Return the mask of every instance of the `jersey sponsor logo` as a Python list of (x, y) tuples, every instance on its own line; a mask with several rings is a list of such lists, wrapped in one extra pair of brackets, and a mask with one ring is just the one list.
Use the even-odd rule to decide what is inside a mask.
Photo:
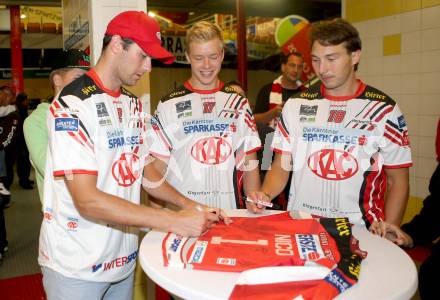
[(215, 102), (203, 102), (203, 112), (204, 114), (208, 113), (212, 113), (213, 109), (215, 106)]
[(320, 244), (318, 235), (310, 234), (295, 234), (295, 237), (300, 257), (305, 260), (316, 260), (324, 256), (324, 253)]
[(122, 123), (122, 118), (123, 114), (122, 107), (118, 107), (116, 108), (117, 112), (118, 118), (119, 123)]
[(406, 127), (406, 121), (403, 115), (402, 115), (397, 118), (398, 122), (399, 128), (402, 129)]
[(194, 248), (189, 260), (190, 263), (201, 263), (206, 252), (208, 246), (208, 242), (206, 241), (197, 241), (195, 244)]
[(56, 118), (55, 121), (55, 131), (67, 131), (71, 132), (73, 131), (77, 132), (79, 129), (79, 122), (77, 118)]
[(351, 236), (351, 229), (350, 231), (351, 225), (347, 218), (336, 218), (335, 220), (336, 226), (339, 236)]
[[(359, 138), (360, 134), (365, 136), (365, 131), (358, 129), (335, 129), (320, 127), (303, 127), (303, 133), (302, 137), (304, 142), (318, 142), (338, 144), (354, 145), (358, 145), (360, 143)], [(365, 143), (365, 138), (361, 142)]]
[(236, 259), (234, 258), (224, 258), (218, 257), (216, 261), (217, 264), (224, 265), (235, 266), (236, 264)]
[(205, 164), (211, 165), (215, 165), (220, 164), (226, 161), (230, 156), (232, 152), (232, 148), (228, 141), (220, 137), (207, 137), (199, 139), (195, 143), (191, 149), (191, 154), (194, 159), (199, 162)]
[(177, 102), (175, 105), (176, 109), (176, 113), (181, 113), (187, 110), (191, 110), (192, 108), (191, 104), (191, 100), (189, 100), (185, 101)]
[(117, 181), (118, 185), (125, 187), (131, 186), (140, 176), (141, 172), (140, 167), (140, 162), (139, 158), (135, 153), (125, 152), (121, 154), (119, 159), (113, 163), (112, 168), (112, 172), (113, 178)]
[(94, 273), (98, 271), (102, 266), (102, 263), (95, 265), (92, 266), (92, 272)]
[(99, 263), (92, 266), (92, 272), (96, 272), (103, 267), (102, 272), (107, 271), (113, 269), (122, 267), (136, 260), (139, 251), (135, 251), (127, 256), (124, 256), (116, 258), (108, 262)]
[(317, 105), (301, 105), (300, 108), (300, 113), (299, 118), (300, 116), (300, 122), (315, 122), (317, 113), (318, 107)]
[(111, 119), (109, 118), (100, 118), (99, 120), (99, 124), (101, 127), (110, 126), (112, 125)]
[(304, 92), (300, 94), (300, 97), (303, 98), (312, 99), (316, 99), (316, 98), (318, 95), (318, 93), (314, 93)]
[(323, 279), (332, 285), (341, 293), (343, 292), (352, 286), (345, 278), (337, 269), (334, 269)]
[(183, 237), (178, 235), (172, 240), (171, 246), (170, 244), (169, 250), (171, 250), (173, 252), (177, 252), (179, 248), (179, 246), (181, 243), (183, 239)]
[(346, 151), (335, 149), (322, 149), (311, 154), (308, 159), (308, 165), (311, 171), (316, 175), (324, 179), (331, 180), (344, 180), (349, 178), (356, 174), (358, 170), (358, 163), (355, 157), (350, 153)]
[(104, 117), (108, 117), (109, 115), (106, 106), (104, 102), (100, 102), (95, 104), (97, 112), (98, 118)]
[(387, 98), (386, 97), (385, 95), (372, 92), (366, 92), (365, 95), (366, 97), (370, 98), (383, 100)]
[(344, 120), (346, 113), (346, 111), (344, 110), (330, 110), (329, 112), (329, 116), (327, 121), (330, 123), (340, 123)]
[(409, 146), (410, 144), (410, 142), (408, 132), (409, 131), (405, 130), (402, 133), (402, 146)]
[(228, 130), (229, 126), (229, 124), (225, 123), (213, 123), (211, 124), (201, 124), (185, 126), (183, 127), (185, 135), (186, 134), (190, 134), (200, 132), (223, 132)]
[(44, 210), (43, 218), (46, 222), (50, 223), (53, 219), (53, 210), (50, 208), (46, 208), (45, 212)]
[(108, 145), (109, 149), (111, 149), (124, 146), (127, 145), (131, 146), (135, 145), (139, 145), (143, 143), (143, 142), (140, 136), (138, 135), (133, 136), (121, 137), (113, 138), (108, 140)]
[(67, 230), (70, 231), (76, 231), (78, 227), (78, 219), (76, 218), (69, 217), (67, 218), (68, 222), (66, 224)]
[(81, 90), (84, 95), (88, 95), (93, 92), (97, 90), (97, 89), (96, 85), (93, 85), (85, 87)]
[(316, 116), (318, 108), (318, 106), (316, 105), (301, 105), (300, 108), (300, 115), (307, 116)]

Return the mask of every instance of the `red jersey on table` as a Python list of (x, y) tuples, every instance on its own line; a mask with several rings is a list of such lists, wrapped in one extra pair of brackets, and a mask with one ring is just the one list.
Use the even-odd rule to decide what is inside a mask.
[(269, 266), (301, 266), (308, 262), (314, 262), (327, 267), (331, 269), (337, 265), (341, 259), (341, 249), (349, 255), (353, 252), (350, 249), (352, 238), (350, 225), (346, 218), (330, 219), (293, 219), (288, 212), (278, 214), (253, 218), (233, 217), (234, 222), (229, 225), (219, 223), (202, 236), (195, 238), (186, 238), (169, 233), (164, 239), (163, 244), (164, 265), (169, 266), (174, 266), (205, 270), (239, 272), (254, 268)]

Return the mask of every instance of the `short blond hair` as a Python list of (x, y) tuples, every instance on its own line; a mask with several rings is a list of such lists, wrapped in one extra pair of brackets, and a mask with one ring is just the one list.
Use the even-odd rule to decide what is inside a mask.
[(189, 44), (193, 42), (201, 43), (202, 42), (206, 42), (218, 38), (221, 43), (221, 50), (224, 46), (224, 41), (221, 28), (217, 25), (213, 23), (206, 21), (199, 21), (192, 26), (187, 32), (186, 39), (186, 45), (187, 53), (189, 50)]

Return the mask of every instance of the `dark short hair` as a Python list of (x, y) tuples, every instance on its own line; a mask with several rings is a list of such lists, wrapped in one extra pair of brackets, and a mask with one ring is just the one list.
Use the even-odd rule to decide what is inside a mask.
[[(310, 32), (310, 46), (312, 46), (315, 41), (319, 42), (322, 46), (335, 46), (343, 43), (343, 44), (349, 54), (360, 49), (361, 51), (362, 45), (358, 30), (351, 24), (347, 21), (341, 18), (337, 18), (332, 20), (321, 21), (313, 23)], [(355, 70), (357, 70), (358, 64), (355, 65)]]
[[(114, 35), (104, 35), (102, 47), (102, 52), (104, 52), (104, 51), (107, 47), (111, 41), (111, 40)], [(124, 50), (128, 50), (127, 49), (130, 44), (136, 43), (134, 41), (128, 38), (121, 37), (122, 40), (124, 44), (123, 47)]]
[(290, 56), (296, 56), (300, 58), (304, 61), (304, 57), (303, 56), (300, 52), (294, 51), (293, 51), (286, 54), (282, 53), (280, 55), (280, 62), (281, 64), (285, 64), (287, 63)]
[(335, 19), (313, 23), (311, 28), (310, 35), (310, 45), (312, 46), (315, 41), (318, 41), (322, 46), (337, 45), (344, 43), (345, 47), (349, 53), (359, 50), (361, 50), (361, 41), (359, 33), (355, 27), (345, 20), (340, 18)]

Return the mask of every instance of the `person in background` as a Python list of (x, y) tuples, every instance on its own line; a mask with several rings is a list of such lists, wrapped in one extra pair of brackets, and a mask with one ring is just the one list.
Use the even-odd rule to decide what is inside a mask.
[(419, 270), (418, 286), (420, 298), (424, 300), (432, 299), (436, 299), (438, 294), (438, 285), (439, 281), (437, 275), (440, 265), (440, 219), (437, 214), (440, 210), (440, 118), (437, 125), (436, 148), (437, 166), (431, 177), (429, 185), (429, 195), (424, 199), (421, 211), (408, 223), (402, 225), (401, 228), (392, 224), (384, 224), (378, 229), (378, 233), (399, 245), (403, 247), (414, 247), (420, 245), (427, 245), (431, 247), (431, 253), (422, 263)]
[(16, 169), (19, 180), (19, 185), (24, 189), (33, 189), (33, 180), (30, 180), (30, 176), (31, 166), (29, 158), (29, 152), (25, 142), (23, 131), (23, 125), (25, 121), (28, 116), (28, 110), (29, 104), (28, 97), (26, 93), (22, 92), (17, 95), (16, 100), (16, 106), (21, 120), (19, 128), (19, 133), (17, 141), (17, 150)]
[(292, 52), (287, 54), (282, 53), (280, 54), (281, 68), (281, 75), (272, 82), (262, 87), (257, 95), (256, 104), (254, 112), (254, 116), (257, 124), (266, 124), (270, 126), (274, 129), (275, 127), (276, 118), (281, 113), (284, 103), (292, 96), (304, 90), (304, 88), (300, 79), (303, 73), (304, 59), (301, 53), (297, 52)]
[(150, 178), (159, 180), (161, 176), (151, 164), (144, 164), (148, 155), (151, 136), (155, 134), (149, 127), (149, 117), (144, 111), (140, 99), (121, 86), (133, 86), (144, 74), (151, 71), (151, 59), (155, 58), (166, 63), (171, 63), (175, 58), (161, 46), (160, 28), (158, 23), (143, 11), (125, 11), (115, 16), (106, 27), (102, 53), (95, 67), (63, 88), (49, 108), (48, 125), (48, 144), (45, 173), (43, 209), (44, 217), (41, 228), (38, 260), (42, 269), (44, 289), (49, 300), (60, 299), (105, 299), (132, 300), (133, 288), (133, 277), (138, 251), (138, 226), (173, 232), (185, 236), (199, 236), (222, 218), (228, 223), (227, 217), (218, 210), (201, 205), (183, 196), (165, 182), (154, 190), (146, 181), (143, 187), (155, 197), (171, 202), (180, 207), (180, 211), (162, 210), (140, 205), (140, 190), (143, 183), (142, 174), (149, 174)]
[(0, 179), (1, 177), (0, 186), (0, 261), (8, 250), (8, 245), (5, 220), (4, 213), (4, 209), (10, 207), (11, 203), (11, 194), (2, 181), (6, 178), (7, 172), (6, 156), (5, 153), (11, 148), (15, 148), (19, 123), (19, 116), (14, 105), (10, 105), (10, 98), (3, 88), (0, 88)]
[(25, 121), (23, 126), (24, 130), (24, 136), (30, 156), (30, 159), (35, 170), (37, 185), (41, 203), (43, 200), (43, 191), (44, 175), (48, 142), (48, 131), (46, 122), (49, 112), (49, 108), (53, 98), (57, 96), (65, 86), (86, 73), (90, 66), (88, 55), (84, 51), (77, 49), (72, 49), (64, 51), (55, 58), (49, 78), (53, 91), (53, 96), (49, 99), (39, 104), (37, 107)]
[(6, 117), (5, 119), (8, 127), (12, 124), (11, 121), (14, 120), (14, 126), (9, 128), (14, 129), (15, 138), (13, 144), (12, 142), (8, 144), (8, 147), (5, 147), (4, 151), (6, 170), (6, 175), (1, 179), (6, 189), (9, 190), (13, 182), (14, 178), (14, 165), (16, 160), (17, 154), (17, 139), (20, 134), (19, 129), (21, 126), (21, 120), (15, 104), (16, 99), (15, 96), (15, 92), (13, 88), (10, 84), (5, 84), (0, 87), (4, 94), (5, 95), (3, 105), (3, 109), (0, 113), (0, 117)]
[(300, 210), (326, 217), (348, 217), (351, 223), (367, 226), (373, 233), (385, 222), (399, 226), (407, 204), (409, 188), (409, 168), (412, 164), (410, 147), (406, 122), (396, 102), (383, 92), (365, 84), (355, 77), (361, 54), (361, 42), (358, 31), (349, 23), (341, 18), (312, 24), (310, 33), (312, 64), (315, 72), (322, 82), (313, 86), (285, 103), (275, 134), (272, 145), (276, 153), (271, 168), (266, 175), (261, 191), (252, 196), (258, 199), (270, 201), (284, 189), (293, 165), (293, 178), (291, 184), (288, 206), (288, 210)]
[(191, 77), (182, 86), (160, 100), (153, 123), (159, 137), (152, 147), (152, 154), (164, 160), (156, 159), (154, 164), (163, 173), (168, 170), (167, 179), (174, 188), (184, 195), (206, 205), (226, 209), (242, 208), (246, 206), (250, 209), (255, 205), (251, 202), (246, 202), (241, 192), (242, 187), (246, 194), (259, 189), (260, 183), (256, 153), (261, 144), (257, 132), (251, 109), (247, 98), (238, 94), (231, 86), (225, 86), (218, 76), (224, 56), (224, 44), (221, 29), (213, 23), (203, 21), (195, 23), (187, 32), (186, 41), (186, 57), (191, 66)]

